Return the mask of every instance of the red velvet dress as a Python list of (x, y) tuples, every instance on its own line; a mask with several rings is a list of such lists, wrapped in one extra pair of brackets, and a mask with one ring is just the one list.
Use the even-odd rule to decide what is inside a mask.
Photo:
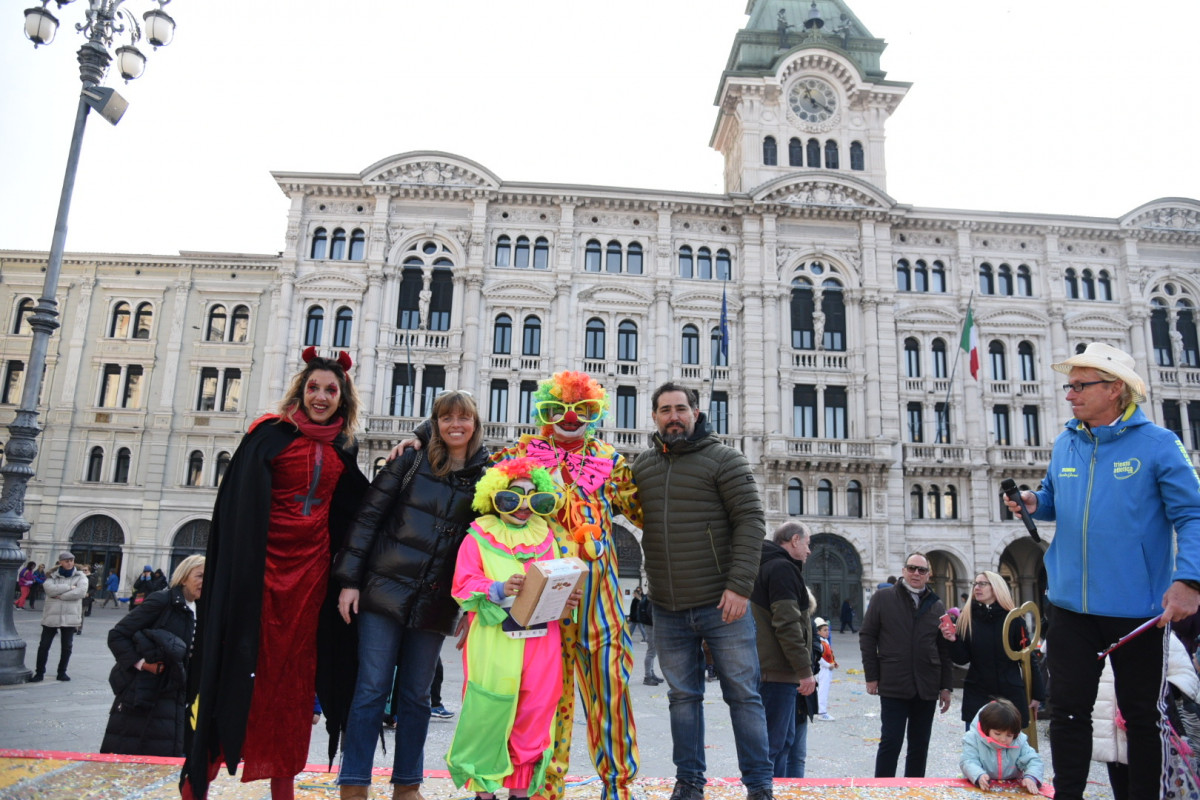
[(275, 777), (291, 778), (304, 769), (309, 749), (315, 693), (318, 613), (327, 589), (330, 561), (328, 525), (330, 501), (344, 466), (333, 447), (301, 435), (272, 461), (272, 492), (257, 663), (242, 755), (244, 781)]

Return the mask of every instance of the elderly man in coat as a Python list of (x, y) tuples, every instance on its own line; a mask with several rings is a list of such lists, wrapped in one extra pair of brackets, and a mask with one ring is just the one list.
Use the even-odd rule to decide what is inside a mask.
[(70, 681), (66, 671), (72, 651), (73, 639), (77, 629), (82, 623), (82, 602), (88, 591), (88, 578), (83, 572), (75, 567), (75, 560), (72, 553), (64, 551), (59, 554), (57, 567), (49, 572), (43, 585), (45, 596), (42, 624), (42, 633), (37, 653), (35, 673), (28, 681), (38, 682), (43, 680), (51, 644), (58, 633), (62, 635), (60, 655), (57, 671), (57, 680)]

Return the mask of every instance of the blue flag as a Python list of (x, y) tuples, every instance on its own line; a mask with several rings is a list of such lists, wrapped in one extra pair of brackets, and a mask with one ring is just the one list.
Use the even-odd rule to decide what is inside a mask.
[(723, 358), (728, 360), (728, 342), (729, 336), (727, 306), (727, 301), (725, 287), (723, 286), (722, 304), (720, 318), (720, 351)]

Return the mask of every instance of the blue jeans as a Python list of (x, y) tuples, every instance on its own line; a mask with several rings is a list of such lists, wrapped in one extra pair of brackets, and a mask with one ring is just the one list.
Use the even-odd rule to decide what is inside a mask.
[(881, 739), (877, 752), (875, 778), (890, 778), (896, 776), (899, 754), (907, 733), (907, 746), (904, 777), (925, 777), (926, 762), (937, 700), (923, 700), (918, 697), (908, 699), (892, 698), (880, 696)]
[(787, 755), (787, 773), (785, 777), (792, 778), (804, 778), (806, 766), (807, 738), (810, 724), (807, 707), (802, 712), (797, 714), (795, 722), (795, 737), (790, 750)]
[(777, 778), (788, 777), (788, 759), (796, 733), (796, 707), (798, 686), (795, 684), (763, 681), (758, 685), (766, 715), (769, 755), (774, 767), (773, 775)]
[(385, 616), (363, 611), (359, 618), (359, 671), (343, 741), (343, 756), (338, 779), (339, 785), (370, 785), (375, 748), (395, 670), (399, 689), (395, 706), (397, 721), (391, 782), (398, 785), (414, 785), (422, 783), (424, 766), (424, 747), (430, 719), (430, 690), (444, 637), (435, 633), (405, 628)]
[(700, 786), (705, 784), (703, 699), (705, 687), (705, 664), (700, 642), (707, 641), (720, 682), (723, 698), (728, 706), (743, 784), (751, 791), (772, 788), (773, 765), (769, 755), (765, 710), (758, 691), (759, 673), (754, 621), (749, 612), (733, 623), (722, 623), (721, 612), (715, 605), (673, 612), (654, 604), (654, 636), (661, 671), (668, 684), (669, 709), (677, 780)]

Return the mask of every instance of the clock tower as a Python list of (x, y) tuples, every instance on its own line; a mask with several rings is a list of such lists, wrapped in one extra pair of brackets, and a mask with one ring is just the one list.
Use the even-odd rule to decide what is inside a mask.
[(884, 125), (912, 84), (886, 80), (879, 63), (886, 42), (873, 36), (841, 0), (748, 0), (749, 23), (737, 33), (716, 99), (720, 112), (709, 144), (725, 156), (725, 191), (745, 194), (781, 176), (824, 170), (845, 173), (886, 191)]

